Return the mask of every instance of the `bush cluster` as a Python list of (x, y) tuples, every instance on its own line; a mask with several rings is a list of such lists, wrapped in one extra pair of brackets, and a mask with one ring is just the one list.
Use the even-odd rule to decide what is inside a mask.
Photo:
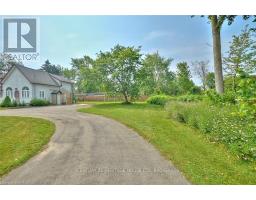
[[(0, 105), (2, 107), (22, 107), (27, 106), (27, 104), (23, 102), (11, 101), (10, 97), (7, 96)], [(32, 99), (30, 103), (31, 106), (46, 106), (50, 105), (50, 102), (46, 100), (40, 99)]]
[(7, 96), (0, 105), (2, 107), (16, 107), (25, 106), (27, 105), (23, 102), (11, 101), (10, 97), (8, 96)]
[(208, 90), (206, 93), (207, 96), (209, 101), (215, 104), (235, 104), (236, 102), (237, 97), (235, 92), (231, 91), (227, 91), (223, 94), (222, 95), (218, 94), (217, 94), (215, 90)]
[(32, 99), (30, 103), (31, 106), (46, 106), (50, 105), (50, 102), (46, 100), (40, 99)]
[(213, 142), (225, 144), (229, 150), (244, 160), (251, 161), (256, 161), (256, 126), (252, 126), (253, 123), (247, 119), (242, 117), (235, 114), (237, 111), (237, 107), (234, 105), (218, 106), (214, 105), (210, 105), (204, 102), (196, 102), (190, 103), (180, 102), (176, 102), (170, 101), (166, 106), (166, 108), (172, 118), (176, 120), (187, 124), (192, 127), (199, 129), (203, 133)]
[(160, 105), (165, 105), (171, 98), (170, 96), (164, 95), (154, 95), (156, 96), (152, 96), (147, 99), (147, 103), (151, 104)]
[(156, 96), (152, 96), (147, 99), (147, 103), (151, 104), (160, 105), (164, 105), (169, 101), (173, 101), (190, 102), (195, 102), (203, 100), (204, 96), (200, 95), (189, 95), (175, 96), (159, 95), (154, 95)]

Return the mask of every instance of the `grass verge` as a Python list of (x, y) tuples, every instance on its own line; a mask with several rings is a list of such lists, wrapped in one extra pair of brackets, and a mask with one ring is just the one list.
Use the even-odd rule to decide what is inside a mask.
[(20, 165), (26, 161), (34, 155), (41, 150), (44, 145), (47, 144), (55, 130), (55, 125), (51, 122), (47, 120), (41, 119), (32, 118), (24, 117), (10, 117), (0, 116), (0, 177), (8, 172), (12, 169)]
[(202, 134), (198, 131), (178, 122), (171, 120), (163, 107), (154, 105), (142, 104), (143, 103), (129, 105), (117, 104), (118, 103), (98, 104), (92, 107), (79, 109), (80, 112), (96, 114), (112, 118), (132, 128), (145, 138), (148, 141), (154, 145), (166, 158), (172, 161), (181, 172), (186, 176), (188, 180), (195, 184), (256, 184), (256, 164), (243, 161), (239, 159), (228, 151), (224, 146), (212, 143)]

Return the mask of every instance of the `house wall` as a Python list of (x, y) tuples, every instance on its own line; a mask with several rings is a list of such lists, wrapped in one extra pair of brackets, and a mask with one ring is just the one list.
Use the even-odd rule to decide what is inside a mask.
[(65, 104), (72, 104), (73, 102), (73, 85), (71, 83), (61, 82), (62, 85), (61, 90), (63, 92), (62, 97), (62, 103)]
[(55, 90), (59, 90), (59, 87), (55, 86), (44, 85), (38, 84), (34, 84), (34, 98), (40, 99), (40, 91), (44, 91), (45, 95), (45, 98), (43, 99), (50, 101), (51, 104), (52, 102), (52, 97), (51, 93)]
[[(19, 92), (20, 102), (22, 102), (29, 103), (33, 97), (33, 89), (32, 85), (18, 69), (14, 68), (12, 72), (9, 75), (3, 84), (3, 94), (1, 98), (0, 96), (0, 101), (3, 101), (6, 96), (6, 90), (8, 87), (12, 88), (12, 94), (13, 94), (11, 99), (14, 100), (15, 100), (15, 94), (14, 96), (15, 90), (15, 88), (17, 88)], [(22, 98), (22, 88), (24, 87), (28, 87), (29, 89), (29, 97), (27, 98)]]
[(61, 89), (67, 92), (72, 93), (72, 84), (64, 82), (61, 82), (62, 85)]

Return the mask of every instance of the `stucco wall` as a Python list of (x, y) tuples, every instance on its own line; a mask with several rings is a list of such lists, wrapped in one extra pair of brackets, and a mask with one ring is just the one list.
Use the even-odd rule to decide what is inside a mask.
[[(1, 99), (0, 100), (1, 102), (6, 96), (6, 90), (8, 87), (12, 88), (12, 92), (13, 94), (11, 99), (14, 100), (15, 100), (15, 95), (14, 97), (15, 89), (16, 88), (17, 88), (19, 92), (20, 99), (20, 103), (21, 102), (29, 103), (33, 97), (33, 89), (32, 85), (24, 76), (18, 69), (14, 68), (12, 72), (7, 78), (3, 85), (3, 95)], [(29, 89), (29, 98), (22, 98), (22, 88), (24, 87), (28, 87)]]
[(42, 85), (38, 84), (34, 84), (34, 90), (35, 98), (40, 99), (40, 91), (44, 91), (45, 95), (45, 98), (43, 98), (51, 102), (52, 104), (52, 100), (51, 95), (52, 91), (57, 90), (59, 90), (59, 87), (54, 86)]

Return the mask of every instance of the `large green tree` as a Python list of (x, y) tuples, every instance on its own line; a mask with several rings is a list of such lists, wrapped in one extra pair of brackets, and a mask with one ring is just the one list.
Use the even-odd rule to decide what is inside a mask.
[(57, 65), (51, 64), (49, 60), (47, 59), (43, 65), (42, 65), (40, 69), (49, 73), (57, 75), (61, 75), (62, 73), (62, 67), (59, 65)]
[(194, 84), (191, 78), (192, 78), (191, 73), (188, 66), (187, 62), (181, 62), (177, 64), (177, 82), (180, 89), (180, 93), (183, 94), (190, 93), (192, 89), (194, 86)]
[(121, 93), (124, 97), (126, 104), (133, 98), (137, 96), (139, 91), (138, 84), (138, 71), (141, 65), (141, 57), (140, 48), (130, 47), (126, 47), (119, 45), (117, 45), (109, 51), (105, 52), (100, 52), (97, 56), (97, 65), (104, 76), (107, 83), (112, 89), (115, 93)]
[(232, 85), (233, 91), (236, 91), (237, 83), (237, 76), (239, 69), (249, 73), (251, 72), (255, 72), (256, 66), (256, 53), (255, 42), (252, 38), (252, 31), (246, 26), (239, 35), (234, 35), (231, 43), (230, 44), (229, 50), (226, 57), (224, 57), (223, 61), (225, 68), (224, 66), (225, 73), (226, 71), (227, 76), (231, 77), (232, 81)]
[(140, 89), (142, 94), (147, 95), (164, 93), (168, 93), (169, 87), (171, 83), (175, 78), (175, 73), (171, 72), (169, 68), (171, 63), (173, 59), (167, 59), (163, 57), (160, 56), (158, 52), (151, 54), (147, 54), (144, 60), (143, 61), (142, 66), (139, 72), (140, 84)]
[(72, 68), (70, 73), (71, 73), (73, 77), (74, 77), (76, 90), (79, 92), (88, 93), (100, 92), (104, 92), (104, 85), (102, 79), (102, 75), (95, 64), (95, 60), (94, 60), (90, 57), (86, 55), (84, 57), (80, 58), (73, 58), (71, 62)]

